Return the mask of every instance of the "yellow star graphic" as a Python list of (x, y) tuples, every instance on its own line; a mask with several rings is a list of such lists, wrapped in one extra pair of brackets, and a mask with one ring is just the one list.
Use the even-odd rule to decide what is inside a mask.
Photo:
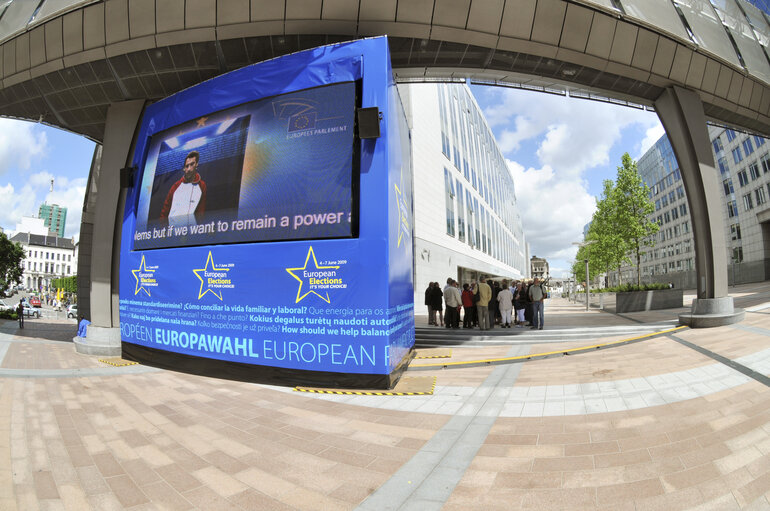
[(203, 116), (197, 120), (197, 127), (204, 127), (208, 117)]
[[(399, 233), (397, 247), (400, 247), (404, 233), (408, 234), (410, 230), (407, 207), (399, 185), (394, 183), (394, 186), (397, 206), (399, 211)], [(400, 177), (400, 183), (403, 183), (403, 167)]]
[(215, 291), (208, 287), (204, 292), (203, 288), (206, 282), (199, 272), (215, 271), (219, 272), (223, 271), (225, 272), (229, 271), (229, 268), (217, 268), (214, 264), (212, 254), (210, 250), (209, 252), (206, 263), (204, 268), (200, 269), (192, 269), (196, 276), (201, 282), (198, 299), (202, 298), (205, 294), (210, 292), (219, 299), (222, 300), (221, 291), (218, 295), (216, 291)]
[(312, 246), (310, 247), (303, 267), (293, 268), (286, 268), (287, 272), (298, 281), (300, 282), (295, 303), (299, 303), (303, 299), (309, 294), (314, 294), (323, 300), (327, 303), (330, 303), (330, 299), (327, 291), (325, 297), (312, 290), (306, 292), (302, 295), (302, 287), (304, 283), (303, 279), (294, 274), (293, 272), (307, 269), (311, 256), (312, 256), (315, 269), (339, 269), (339, 266), (319, 266), (314, 252)]
[(141, 277), (137, 274), (142, 273), (154, 273), (156, 270), (150, 270), (146, 268), (145, 257), (146, 256), (142, 255), (141, 263), (138, 269), (132, 271), (133, 276), (136, 280), (136, 284), (135, 295), (137, 295), (140, 291), (144, 291), (149, 297), (150, 293), (141, 283)]

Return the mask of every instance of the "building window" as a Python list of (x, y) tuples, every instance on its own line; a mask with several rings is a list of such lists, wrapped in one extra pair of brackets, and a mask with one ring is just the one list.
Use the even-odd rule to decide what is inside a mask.
[(668, 199), (665, 195), (661, 197), (661, 205), (662, 207), (666, 207), (668, 204)]
[(729, 142), (733, 141), (736, 137), (736, 133), (731, 129), (727, 129), (726, 132), (727, 137), (728, 141)]
[(743, 199), (746, 212), (747, 211), (752, 209), (753, 207), (753, 203), (752, 198), (750, 193), (745, 195), (744, 194)]
[(766, 201), (766, 196), (765, 191), (763, 187), (760, 187), (755, 190), (755, 197), (757, 206), (764, 204)]
[(735, 200), (728, 202), (727, 207), (728, 205), (728, 217), (732, 218), (738, 215), (737, 205)]
[(659, 210), (661, 206), (660, 199), (657, 199), (655, 202), (655, 211), (657, 211)]
[(754, 141), (757, 148), (761, 147), (765, 142), (765, 139), (761, 137), (755, 135), (754, 137)]
[(671, 211), (671, 216), (673, 220), (674, 220), (678, 219), (679, 213), (678, 215), (678, 210), (675, 206)]
[(741, 162), (743, 158), (740, 149), (740, 147), (737, 147), (732, 150), (732, 154), (734, 159), (734, 161), (736, 164)]
[(716, 137), (712, 142), (715, 154), (718, 153), (723, 150), (723, 146), (719, 137)]
[(770, 155), (766, 152), (761, 158), (761, 163), (763, 171), (763, 173), (766, 173), (770, 171)]
[(455, 235), (455, 212), (454, 199), (455, 195), (454, 191), (453, 180), (450, 175), (449, 171), (445, 168), (444, 170), (445, 174), (445, 200), (446, 214), (447, 234), (454, 237)]
[(740, 186), (742, 187), (748, 184), (749, 180), (745, 170), (742, 170), (738, 172), (739, 182)]
[(679, 186), (676, 191), (677, 193), (677, 198), (680, 199), (684, 198), (685, 196), (685, 194), (683, 186)]
[(459, 180), (456, 180), (457, 201), (458, 221), (458, 238), (460, 242), (465, 242), (465, 214), (463, 200), (463, 195), (464, 191), (462, 186)]
[(754, 149), (753, 145), (750, 138), (748, 138), (742, 142), (742, 146), (743, 146), (746, 157), (753, 153)]
[(752, 181), (753, 180), (755, 180), (759, 178), (761, 174), (760, 174), (758, 166), (756, 162), (750, 165), (749, 168), (750, 173)]
[(664, 219), (665, 223), (669, 223), (670, 221), (670, 215), (668, 211), (667, 210), (664, 214)]
[(681, 204), (679, 207), (681, 217), (687, 214), (687, 205), (685, 204)]
[(480, 214), (480, 210), (477, 199), (475, 198), (473, 199), (474, 207), (474, 214), (476, 218), (475, 227), (475, 245), (477, 249), (481, 249), (481, 222), (483, 222), (483, 219)]
[(733, 184), (731, 179), (724, 179), (723, 182), (724, 192), (726, 196), (728, 196), (733, 193), (734, 193), (734, 189)]
[(741, 263), (743, 260), (743, 254), (742, 247), (738, 246), (740, 247), (734, 247), (733, 250), (733, 262), (737, 263)]
[(730, 228), (731, 234), (731, 239), (734, 241), (741, 240), (741, 233), (740, 224), (735, 223), (737, 224), (731, 224)]
[(720, 169), (720, 173), (723, 175), (729, 174), (729, 169), (726, 158), (721, 156), (718, 160), (718, 165)]
[(474, 239), (473, 235), (474, 225), (474, 219), (473, 202), (471, 194), (469, 190), (466, 190), (466, 194), (465, 199), (466, 199), (467, 235), (467, 241), (470, 246), (474, 248)]
[(675, 225), (674, 228), (674, 236), (676, 237), (680, 236), (681, 232), (680, 225)]

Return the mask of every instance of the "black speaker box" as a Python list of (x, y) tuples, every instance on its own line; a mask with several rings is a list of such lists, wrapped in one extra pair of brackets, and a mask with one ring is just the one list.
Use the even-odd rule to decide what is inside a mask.
[(358, 136), (362, 139), (372, 139), (380, 137), (380, 113), (377, 107), (370, 107), (366, 108), (357, 108), (357, 114)]

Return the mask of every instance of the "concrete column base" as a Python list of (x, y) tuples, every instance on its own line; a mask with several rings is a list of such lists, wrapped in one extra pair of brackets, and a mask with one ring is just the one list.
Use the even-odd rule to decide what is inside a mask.
[(742, 309), (734, 309), (733, 297), (720, 297), (722, 298), (702, 299), (694, 299), (692, 305), (692, 309), (690, 313), (679, 315), (679, 320), (681, 324), (689, 326), (693, 328), (706, 328), (727, 325), (740, 322), (745, 318), (745, 311)]
[(90, 325), (87, 328), (87, 337), (83, 338), (78, 336), (74, 337), (73, 340), (77, 352), (83, 354), (101, 356), (121, 356), (122, 353), (120, 329), (111, 327), (101, 327)]

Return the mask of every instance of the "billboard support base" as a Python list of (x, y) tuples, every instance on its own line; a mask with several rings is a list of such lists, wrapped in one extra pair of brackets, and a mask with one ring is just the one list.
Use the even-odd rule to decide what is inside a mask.
[(120, 329), (111, 327), (101, 327), (89, 325), (87, 329), (87, 337), (83, 338), (78, 336), (74, 337), (73, 341), (75, 345), (76, 352), (82, 354), (100, 356), (121, 356), (122, 349), (121, 346)]
[(218, 360), (175, 353), (164, 350), (123, 342), (122, 347), (122, 358), (154, 367), (203, 376), (255, 383), (294, 387), (298, 386), (340, 388), (352, 388), (391, 389), (395, 386), (415, 354), (414, 349), (410, 350), (390, 374), (346, 373), (302, 370)]

